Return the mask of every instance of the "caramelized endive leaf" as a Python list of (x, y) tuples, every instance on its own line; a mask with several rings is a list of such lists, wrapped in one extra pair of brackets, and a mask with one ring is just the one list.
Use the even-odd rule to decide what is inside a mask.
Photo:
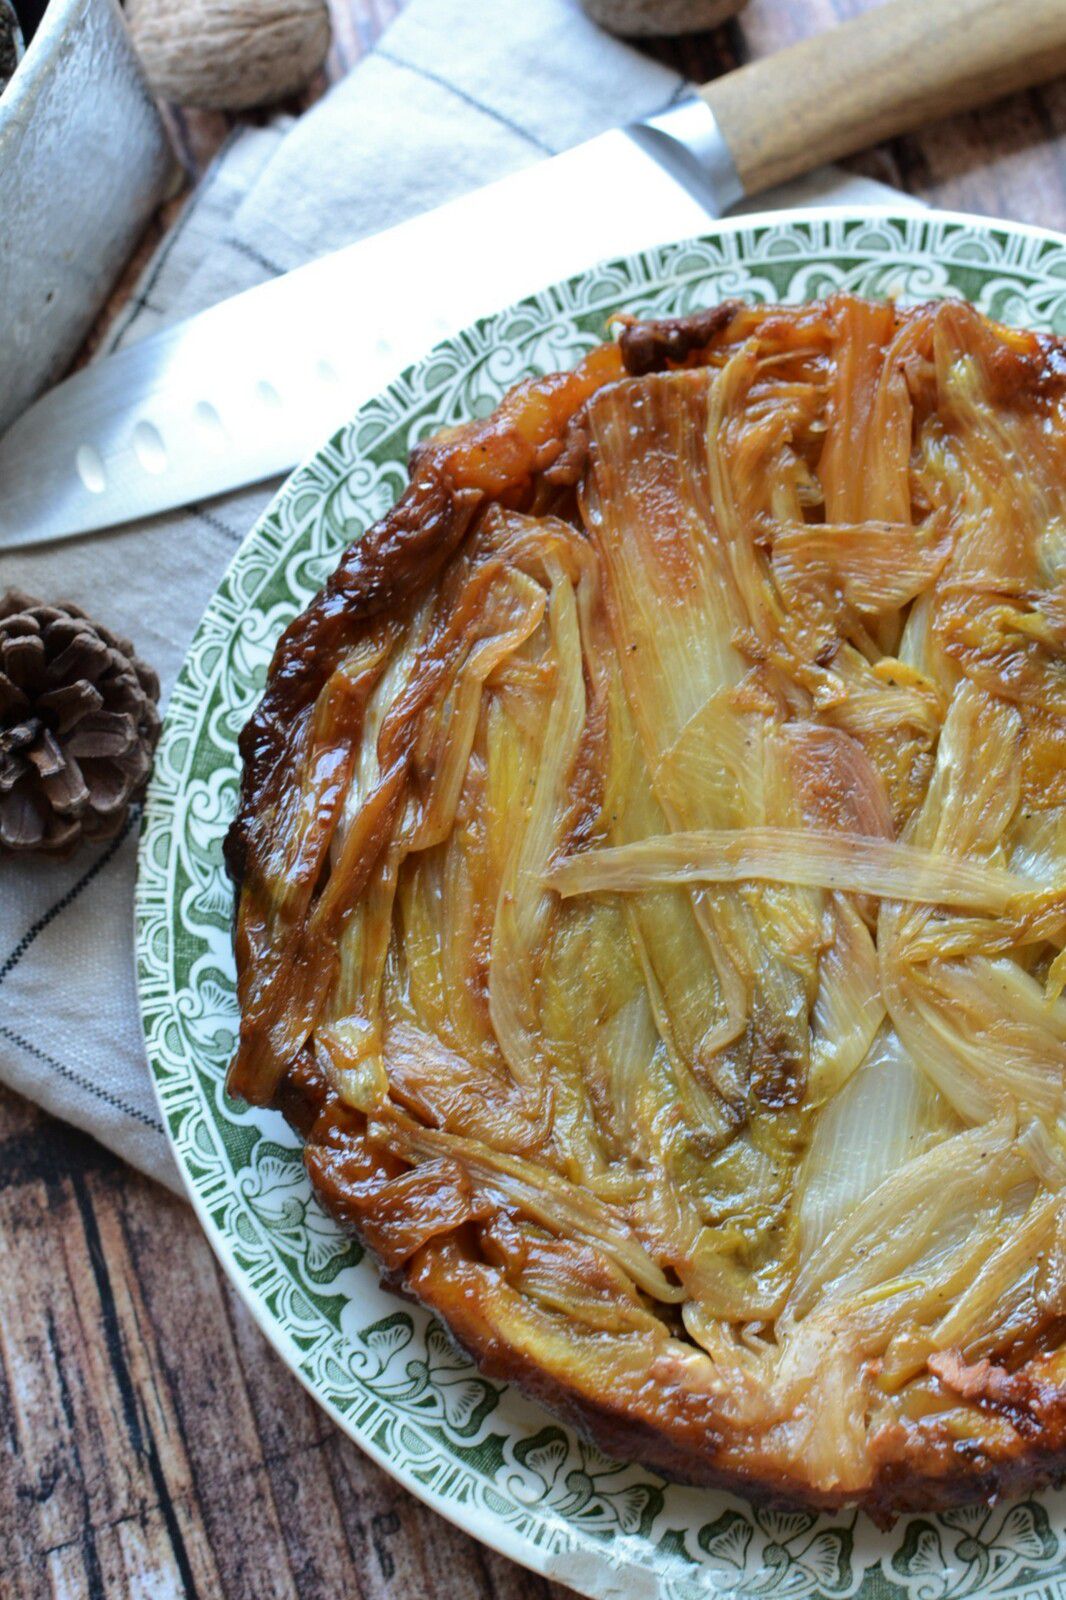
[(882, 1512), (1009, 1486), (1066, 1464), (1066, 364), (1056, 343), (994, 325), (963, 304), (904, 308), (842, 296), (801, 308), (725, 306), (625, 331), (574, 369), (519, 385), (491, 418), (446, 431), (415, 450), (411, 488), (286, 635), (248, 733), (243, 811), (228, 853), (243, 874), (237, 940), (243, 1032), (229, 1087), (285, 1111), (302, 1132), (317, 1193), (490, 1370), (557, 1404), (610, 1448), (672, 1474), (829, 1506), (856, 1497)]

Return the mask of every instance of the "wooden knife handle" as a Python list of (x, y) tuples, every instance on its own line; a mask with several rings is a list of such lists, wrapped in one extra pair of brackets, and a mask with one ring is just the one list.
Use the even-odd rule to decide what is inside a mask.
[(885, 138), (1066, 72), (1066, 0), (890, 0), (840, 26), (713, 80), (699, 91), (716, 116), (747, 193), (754, 193)]

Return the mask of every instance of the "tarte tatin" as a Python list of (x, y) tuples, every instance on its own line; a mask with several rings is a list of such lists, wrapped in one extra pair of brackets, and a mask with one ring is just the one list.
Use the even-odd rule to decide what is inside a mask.
[(229, 1089), (290, 1118), (320, 1200), (373, 1251), (388, 1279), (432, 1308), (487, 1374), (514, 1381), (611, 1451), (679, 1478), (817, 1506), (858, 1500), (879, 1516), (1027, 1487), (1066, 1468), (1066, 372), (1058, 342), (993, 324), (962, 302), (906, 309), (842, 296), (793, 309), (727, 304), (677, 320), (627, 323), (570, 371), (518, 384), (491, 417), (439, 434), (414, 452), (408, 488), (280, 639), (262, 701), (242, 735), (243, 799), (226, 850), (240, 890), (237, 935), (241, 1032)]

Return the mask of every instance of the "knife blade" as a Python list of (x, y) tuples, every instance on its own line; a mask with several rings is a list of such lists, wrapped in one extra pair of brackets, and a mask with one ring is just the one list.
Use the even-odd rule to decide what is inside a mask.
[(716, 80), (664, 115), (627, 130), (617, 130), (233, 298), (80, 371), (31, 407), (0, 442), (0, 547), (57, 539), (128, 521), (282, 473), (307, 454), (359, 406), (440, 339), (532, 292), (601, 261), (695, 233), (736, 201), (855, 149), (1066, 70), (1066, 4), (1061, 0), (1027, 0), (1021, 25), (1016, 0), (890, 0), (875, 10)]
[[(89, 366), (53, 389), (20, 418), (0, 443), (0, 545), (13, 546), (79, 534), (196, 501), (285, 472), (315, 448), (359, 406), (436, 343), (481, 317), (601, 259), (695, 232), (705, 225), (715, 194), (708, 180), (702, 199), (694, 192), (695, 178), (672, 177), (645, 140), (617, 130), (243, 293)], [(530, 217), (554, 217), (551, 229), (530, 227)], [(560, 195), (577, 198), (560, 211)]]

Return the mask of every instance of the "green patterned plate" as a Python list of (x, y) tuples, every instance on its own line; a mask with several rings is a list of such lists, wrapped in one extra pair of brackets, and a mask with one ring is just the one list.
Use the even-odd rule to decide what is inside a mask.
[(1066, 240), (1040, 231), (946, 215), (830, 211), (745, 219), (701, 238), (605, 265), (541, 293), (445, 342), (369, 404), (292, 477), (243, 544), (204, 615), (170, 702), (143, 828), (137, 903), (140, 992), (147, 1046), (163, 1115), (195, 1207), (218, 1257), (279, 1353), (329, 1413), (367, 1452), (430, 1505), (500, 1551), (591, 1596), (686, 1600), (696, 1596), (955, 1600), (982, 1595), (1066, 1596), (1066, 1494), (1050, 1492), (1021, 1503), (902, 1519), (886, 1534), (853, 1511), (826, 1516), (755, 1509), (739, 1498), (667, 1484), (646, 1470), (605, 1458), (514, 1391), (479, 1376), (429, 1317), (381, 1288), (373, 1264), (317, 1207), (305, 1178), (297, 1142), (278, 1115), (242, 1109), (228, 1100), (222, 1084), (237, 1025), (230, 933), (231, 898), (220, 850), (238, 787), (237, 736), (261, 689), (273, 642), (331, 571), (341, 547), (384, 511), (402, 489), (410, 447), (436, 428), (487, 411), (508, 386), (527, 374), (569, 365), (602, 336), (607, 314), (621, 307), (657, 315), (682, 312), (736, 295), (796, 302), (844, 288), (869, 296), (965, 297), (998, 319), (1066, 333)]

